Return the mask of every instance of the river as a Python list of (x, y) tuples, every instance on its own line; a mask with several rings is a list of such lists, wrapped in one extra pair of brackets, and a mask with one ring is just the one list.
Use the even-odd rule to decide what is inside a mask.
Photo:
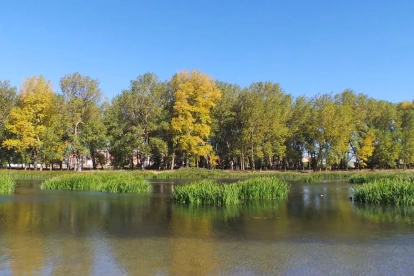
[(0, 196), (0, 275), (368, 275), (414, 275), (414, 209), (388, 206), (373, 206), (353, 203), (349, 198), (353, 193), (350, 184), (342, 182), (308, 184), (292, 183), (290, 197), (284, 201), (267, 201), (231, 207), (202, 207), (180, 206), (170, 202), (171, 194), (175, 185), (182, 185), (181, 181), (167, 180), (151, 181), (154, 188), (152, 195), (110, 194), (95, 192), (45, 191), (39, 189), (40, 181), (19, 181), (14, 196)]

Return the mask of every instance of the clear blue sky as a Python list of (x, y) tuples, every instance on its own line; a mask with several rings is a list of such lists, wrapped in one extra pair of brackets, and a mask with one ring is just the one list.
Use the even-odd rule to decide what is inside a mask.
[(102, 92), (110, 99), (128, 87), (130, 80), (146, 72), (154, 72), (163, 80), (169, 79), (175, 72), (185, 69), (198, 69), (220, 80), (245, 86), (255, 81), (268, 81), (279, 82), (286, 92), (295, 96), (302, 95), (314, 96), (318, 93), (338, 93), (348, 88), (375, 98), (396, 102), (414, 99), (414, 0), (237, 0), (176, 0), (166, 1), (52, 0), (2, 0), (0, 4), (0, 80), (10, 80), (13, 85), (19, 87), (24, 78), (42, 75), (53, 82), (55, 89), (59, 92), (59, 80), (64, 74), (78, 72), (100, 80)]

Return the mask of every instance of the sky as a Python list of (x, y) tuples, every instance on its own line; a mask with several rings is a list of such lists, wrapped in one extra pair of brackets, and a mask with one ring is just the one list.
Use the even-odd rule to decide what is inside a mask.
[(77, 72), (100, 80), (100, 87), (106, 97), (111, 99), (129, 87), (130, 81), (147, 72), (156, 73), (161, 80), (167, 80), (178, 71), (194, 69), (199, 70), (218, 80), (237, 84), (244, 87), (258, 81), (270, 81), (279, 83), (286, 93), (296, 96), (305, 95), (310, 97), (326, 93), (339, 93), (348, 88), (377, 99), (398, 102), (414, 99), (414, 0), (203, 0), (123, 1), (97, 0), (0, 0), (0, 81), (9, 80), (13, 86), (19, 87), (25, 78), (41, 75), (52, 82), (56, 91), (60, 92), (59, 79), (66, 74)]

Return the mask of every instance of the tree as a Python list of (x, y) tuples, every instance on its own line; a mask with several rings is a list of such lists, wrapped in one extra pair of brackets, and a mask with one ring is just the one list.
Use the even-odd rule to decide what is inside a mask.
[(308, 138), (309, 132), (307, 132), (307, 127), (309, 123), (310, 115), (310, 103), (308, 99), (304, 96), (300, 96), (295, 99), (292, 105), (292, 110), (287, 120), (286, 125), (289, 130), (288, 136), (286, 140), (286, 157), (287, 161), (293, 164), (294, 168), (298, 168), (302, 166), (303, 155), (305, 151), (306, 147), (306, 141), (311, 140)]
[(237, 142), (239, 129), (237, 122), (235, 106), (237, 98), (241, 91), (241, 88), (237, 85), (217, 81), (216, 84), (217, 88), (222, 92), (222, 97), (218, 100), (216, 105), (212, 111), (212, 132), (210, 137), (212, 145), (216, 151), (217, 155), (220, 156), (220, 165), (223, 167), (229, 167), (233, 168), (232, 164), (236, 164), (238, 155), (237, 152)]
[[(285, 94), (279, 85), (271, 82), (259, 82), (251, 84), (248, 89), (244, 89), (242, 93), (240, 93), (236, 107), (240, 124), (240, 150), (243, 161), (245, 153), (249, 158), (250, 168), (253, 169), (257, 166), (261, 168), (265, 167), (268, 168), (272, 167), (275, 159), (282, 160), (285, 156), (286, 150), (285, 143), (288, 132), (287, 125), (286, 125), (291, 108), (291, 97)], [(244, 164), (241, 165), (243, 170)]]
[(17, 106), (11, 109), (9, 118), (6, 122), (6, 129), (16, 136), (3, 141), (3, 145), (8, 148), (11, 148), (17, 151), (27, 160), (30, 158), (33, 162), (36, 170), (38, 159), (44, 146), (44, 142), (45, 134), (51, 124), (52, 119), (54, 115), (54, 104), (55, 94), (51, 87), (51, 83), (41, 76), (39, 77), (33, 77), (25, 80), (21, 88), (18, 100)]
[(84, 135), (87, 127), (92, 125), (101, 101), (102, 94), (99, 88), (99, 81), (92, 79), (88, 76), (83, 76), (77, 72), (73, 74), (68, 74), (61, 78), (60, 83), (61, 88), (65, 104), (65, 112), (68, 119), (68, 128), (67, 135), (71, 153), (75, 158), (75, 165), (74, 170), (82, 171), (81, 158), (89, 153), (89, 150), (87, 144), (89, 141), (90, 135)]
[(3, 142), (9, 135), (5, 128), (5, 123), (9, 116), (11, 110), (16, 104), (17, 100), (16, 91), (16, 87), (11, 87), (9, 81), (0, 81), (0, 166), (5, 162), (10, 163), (14, 152), (10, 150), (5, 147), (1, 146)]
[(400, 129), (399, 140), (401, 148), (400, 155), (400, 159), (405, 167), (410, 164), (414, 163), (414, 102), (403, 102), (398, 105), (398, 110), (401, 124)]
[(124, 91), (112, 101), (112, 104), (107, 113), (106, 118), (111, 145), (111, 153), (116, 159), (120, 166), (125, 159), (129, 159), (131, 168), (134, 167), (133, 160), (136, 156), (137, 163), (143, 170), (145, 160), (151, 157), (155, 157), (159, 163), (168, 151), (166, 141), (158, 135), (158, 131), (166, 126), (162, 118), (166, 106), (167, 96), (166, 82), (160, 82), (157, 76), (151, 73), (147, 73), (137, 77), (136, 80), (131, 81), (130, 89)]
[(349, 151), (349, 143), (353, 129), (352, 122), (352, 110), (349, 106), (341, 104), (339, 101), (335, 101), (331, 94), (316, 95), (311, 101), (312, 105), (310, 115), (310, 119), (307, 130), (309, 134), (306, 147), (312, 158), (314, 170), (324, 166), (329, 167), (340, 162), (345, 152)]
[(374, 169), (374, 163), (378, 164), (382, 168), (395, 166), (401, 152), (400, 133), (400, 127), (401, 123), (397, 112), (397, 105), (386, 101), (379, 101), (371, 99), (367, 105), (369, 117), (367, 119), (367, 126), (373, 131), (376, 138), (375, 141), (375, 149), (372, 158), (371, 168)]
[[(215, 156), (211, 145), (209, 142), (212, 121), (211, 116), (211, 109), (215, 106), (217, 101), (222, 95), (221, 91), (217, 88), (214, 80), (208, 76), (198, 71), (184, 71), (175, 75), (170, 82), (174, 97), (174, 103), (173, 107), (174, 113), (171, 123), (171, 127), (173, 134), (173, 145), (175, 150), (180, 150), (184, 153), (186, 166), (189, 166), (189, 158), (194, 165), (198, 166), (200, 157), (203, 157), (205, 161), (211, 165), (215, 162)], [(172, 167), (174, 162), (173, 158)]]

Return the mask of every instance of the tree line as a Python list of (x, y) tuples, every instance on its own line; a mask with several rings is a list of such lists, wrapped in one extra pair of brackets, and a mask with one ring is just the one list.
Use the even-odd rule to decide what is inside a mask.
[[(55, 91), (50, 81), (41, 76), (26, 79), (18, 90), (11, 86), (9, 81), (0, 81), (0, 156), (2, 164), (20, 163), (51, 168), (53, 164), (65, 164), (72, 158), (71, 169), (81, 170), (84, 158), (90, 158), (95, 169), (101, 164), (108, 162), (116, 169), (127, 168), (173, 169), (180, 167), (197, 167), (245, 170), (290, 169), (347, 169), (351, 161), (358, 168), (383, 168), (406, 167), (414, 162), (414, 102), (393, 103), (372, 98), (347, 89), (337, 94), (319, 94), (312, 97), (301, 96), (295, 97), (285, 92), (277, 82), (256, 82), (247, 87), (215, 80), (202, 72), (192, 70), (177, 73), (166, 81), (162, 81), (153, 73), (146, 73), (131, 81), (128, 89), (122, 91), (110, 101), (104, 100), (98, 80), (76, 73), (63, 76), (59, 83), (60, 91)], [(105, 160), (104, 150), (110, 154), (110, 160)]]

